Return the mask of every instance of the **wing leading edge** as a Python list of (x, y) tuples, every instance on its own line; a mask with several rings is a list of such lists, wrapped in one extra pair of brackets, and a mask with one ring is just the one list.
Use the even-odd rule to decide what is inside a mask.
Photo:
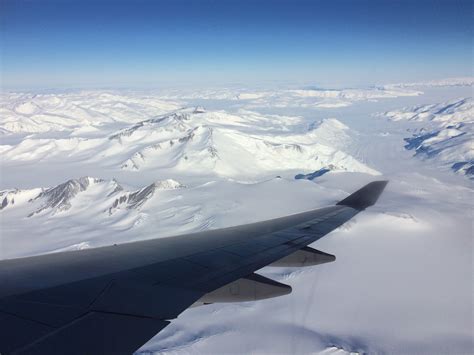
[(105, 247), (0, 261), (0, 354), (130, 354), (161, 330), (188, 307), (202, 303), (261, 299), (291, 293), (290, 287), (253, 273), (266, 265), (306, 266), (332, 261), (336, 258), (307, 246), (332, 231), (366, 208), (374, 204), (386, 186), (387, 181), (377, 181), (369, 184), (333, 206), (258, 223), (167, 238), (156, 239)]

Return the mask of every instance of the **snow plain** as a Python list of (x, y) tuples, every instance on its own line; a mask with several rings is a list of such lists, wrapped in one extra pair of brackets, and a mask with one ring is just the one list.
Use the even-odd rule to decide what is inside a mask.
[[(261, 273), (294, 287), (292, 295), (258, 302), (190, 308), (136, 353), (143, 354), (337, 354), (358, 353), (381, 354), (469, 354), (473, 352), (473, 240), (473, 186), (466, 169), (452, 169), (452, 164), (472, 160), (472, 86), (464, 79), (455, 85), (402, 85), (380, 88), (327, 90), (307, 88), (263, 89), (222, 88), (197, 91), (193, 90), (2, 93), (0, 100), (0, 191), (0, 255), (1, 259), (84, 248), (246, 223), (299, 212), (336, 202), (362, 185), (377, 178), (391, 180), (379, 203), (312, 246), (337, 256), (337, 262), (306, 269), (264, 268)], [(406, 138), (417, 138), (435, 132), (439, 133), (418, 143), (437, 152), (428, 159), (406, 148)], [(312, 180), (294, 178), (299, 174), (310, 174), (322, 168), (330, 171)]]

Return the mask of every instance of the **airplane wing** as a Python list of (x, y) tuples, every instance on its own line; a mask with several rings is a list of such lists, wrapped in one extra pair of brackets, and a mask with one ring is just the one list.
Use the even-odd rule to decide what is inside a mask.
[(190, 306), (209, 303), (247, 301), (273, 297), (290, 293), (292, 288), (254, 273), (258, 269), (269, 265), (304, 266), (333, 261), (336, 257), (306, 246), (332, 231), (366, 208), (374, 204), (386, 185), (387, 181), (375, 181), (365, 186), (336, 205), (263, 222), (166, 238), (155, 239), (91, 249), (73, 251), (0, 261), (0, 354), (131, 354)]

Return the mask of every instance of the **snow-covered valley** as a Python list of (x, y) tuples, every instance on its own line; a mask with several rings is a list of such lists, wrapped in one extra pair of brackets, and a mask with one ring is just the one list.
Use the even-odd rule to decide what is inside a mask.
[(265, 268), (261, 273), (294, 287), (292, 295), (258, 302), (200, 307), (187, 310), (137, 353), (208, 354), (316, 353), (329, 354), (365, 353), (426, 354), (440, 353), (463, 354), (472, 353), (473, 205), (472, 167), (474, 157), (472, 80), (455, 82), (387, 86), (382, 88), (329, 90), (305, 88), (279, 90), (257, 89), (162, 90), (146, 92), (120, 91), (44, 93), (2, 93), (0, 103), (0, 142), (0, 257), (4, 259), (51, 252), (86, 248), (241, 224), (281, 216), (334, 203), (367, 182), (381, 178), (391, 180), (379, 203), (312, 246), (337, 256), (336, 263), (303, 269)]

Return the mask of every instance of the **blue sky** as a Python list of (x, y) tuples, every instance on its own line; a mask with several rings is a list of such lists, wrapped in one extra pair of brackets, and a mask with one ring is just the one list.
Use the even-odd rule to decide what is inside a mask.
[(340, 0), (314, 1), (292, 0), (283, 1), (243, 0), (193, 1), (189, 0), (145, 1), (29, 0), (2, 0), (0, 4), (1, 28), (1, 67), (4, 87), (52, 87), (206, 85), (286, 83), (307, 83), (330, 86), (352, 86), (472, 75), (472, 0)]

